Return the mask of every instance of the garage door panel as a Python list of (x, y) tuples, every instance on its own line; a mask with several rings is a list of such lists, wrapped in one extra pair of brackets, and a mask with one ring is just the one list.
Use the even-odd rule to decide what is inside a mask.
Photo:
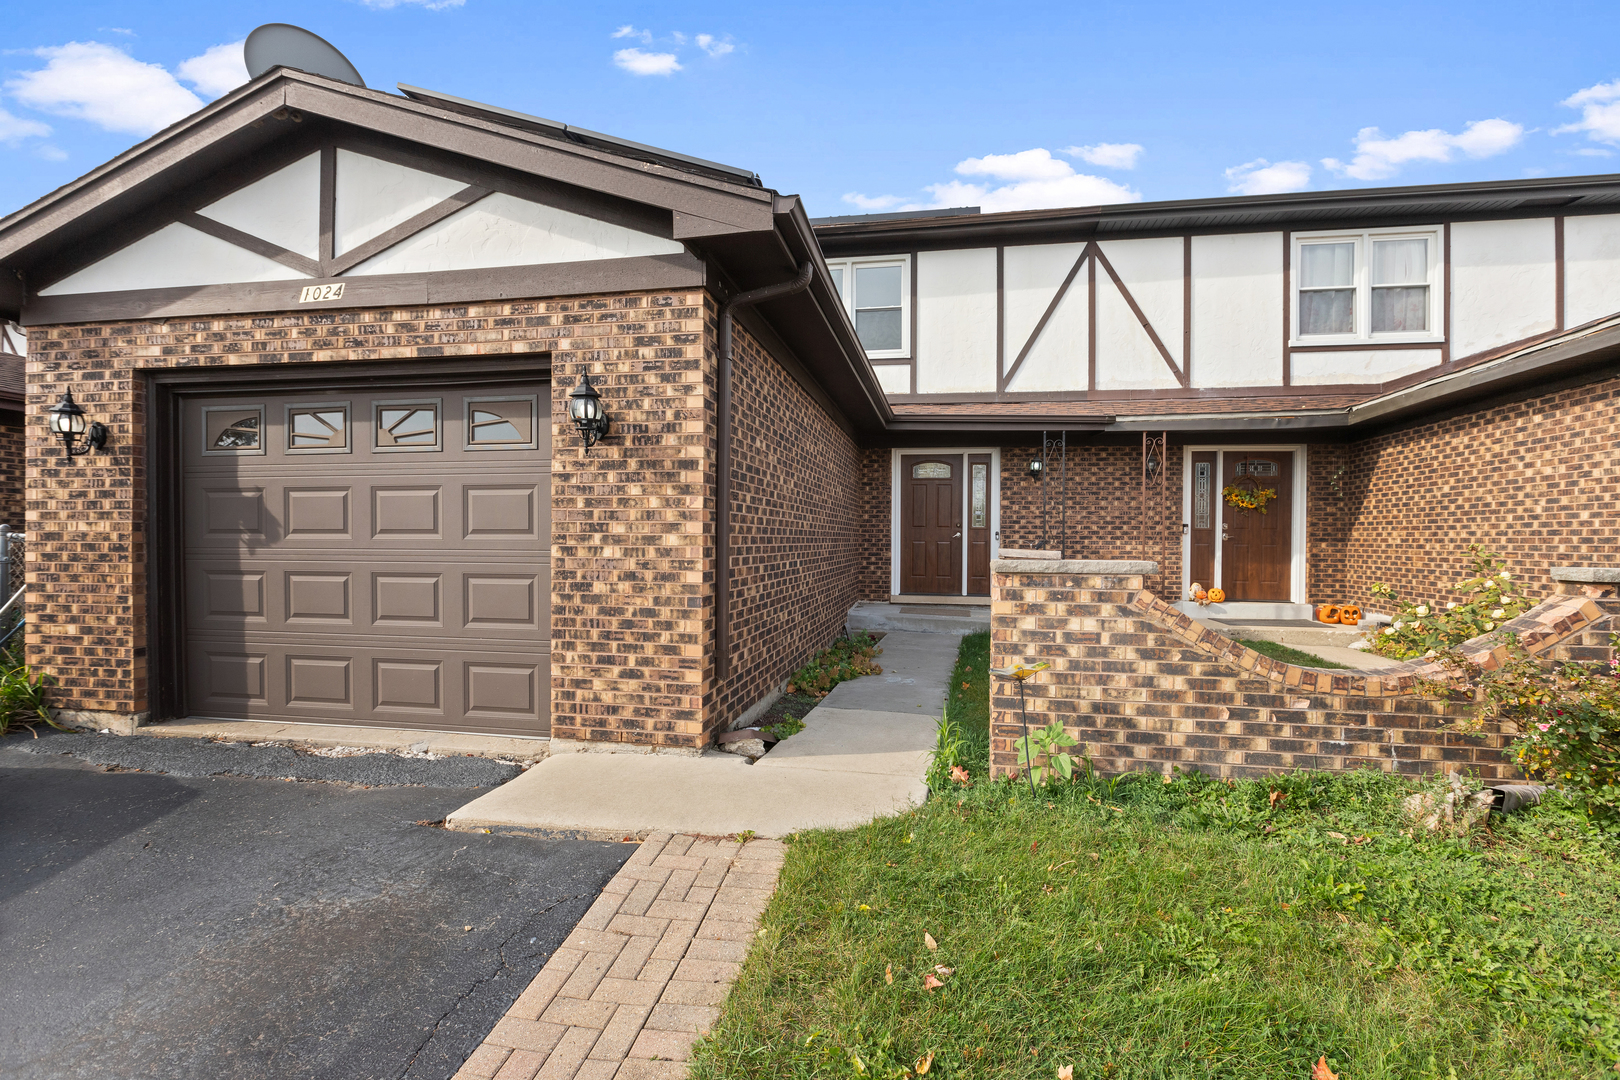
[[(545, 734), (549, 727), (550, 517), (549, 427), (541, 413), (547, 389), (530, 384), (412, 397), (414, 424), (438, 423), (433, 442), (378, 444), (377, 416), (402, 398), (342, 390), (256, 399), (211, 397), (188, 400), (181, 442), (185, 458), (188, 709), (196, 715), (268, 720), (287, 719), (515, 734)], [(475, 409), (480, 446), (467, 445)], [(214, 440), (233, 444), (206, 449), (205, 420)]]

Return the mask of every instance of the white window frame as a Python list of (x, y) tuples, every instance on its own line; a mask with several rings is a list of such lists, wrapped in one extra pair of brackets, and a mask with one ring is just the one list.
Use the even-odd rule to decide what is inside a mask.
[(842, 270), (841, 298), (853, 326), (856, 318), (854, 288), (856, 267), (897, 266), (901, 267), (901, 348), (894, 350), (866, 350), (868, 359), (909, 359), (911, 355), (911, 321), (912, 311), (911, 278), (912, 271), (910, 255), (894, 256), (890, 255), (826, 260), (828, 268)]
[[(1290, 344), (1296, 346), (1403, 343), (1430, 343), (1444, 340), (1442, 284), (1443, 280), (1441, 228), (1434, 227), (1318, 232), (1295, 234), (1292, 238), (1290, 285)], [(1370, 253), (1373, 240), (1425, 239), (1428, 243), (1427, 278), (1429, 306), (1427, 332), (1371, 332), (1371, 308)], [(1355, 245), (1352, 285), (1355, 299), (1354, 328), (1351, 334), (1324, 334), (1302, 335), (1300, 313), (1301, 280), (1303, 263), (1302, 250), (1307, 244), (1349, 241)]]

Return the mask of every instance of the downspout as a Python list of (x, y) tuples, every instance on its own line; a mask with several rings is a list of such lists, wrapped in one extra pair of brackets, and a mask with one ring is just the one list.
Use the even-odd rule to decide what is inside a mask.
[(717, 423), (717, 490), (716, 497), (715, 582), (716, 686), (730, 676), (730, 644), (729, 621), (731, 453), (731, 383), (734, 310), (803, 291), (809, 285), (814, 273), (814, 263), (807, 260), (800, 266), (798, 275), (793, 280), (740, 293), (720, 306), (718, 324)]

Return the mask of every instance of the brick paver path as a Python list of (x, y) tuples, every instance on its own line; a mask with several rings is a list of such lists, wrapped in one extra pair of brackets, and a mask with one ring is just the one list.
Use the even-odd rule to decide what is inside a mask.
[(708, 1030), (734, 980), (775, 886), (785, 850), (777, 840), (754, 840), (745, 844), (658, 833), (644, 841), (493, 1031), (456, 1074), (456, 1080), (657, 1080), (685, 1077), (691, 1045)]

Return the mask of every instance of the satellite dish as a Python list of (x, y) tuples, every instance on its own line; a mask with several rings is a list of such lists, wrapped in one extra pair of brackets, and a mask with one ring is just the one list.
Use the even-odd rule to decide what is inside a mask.
[(283, 66), (365, 87), (363, 79), (349, 60), (337, 49), (318, 35), (296, 26), (282, 23), (260, 25), (247, 36), (244, 47), (244, 57), (250, 77), (255, 79), (276, 67)]

